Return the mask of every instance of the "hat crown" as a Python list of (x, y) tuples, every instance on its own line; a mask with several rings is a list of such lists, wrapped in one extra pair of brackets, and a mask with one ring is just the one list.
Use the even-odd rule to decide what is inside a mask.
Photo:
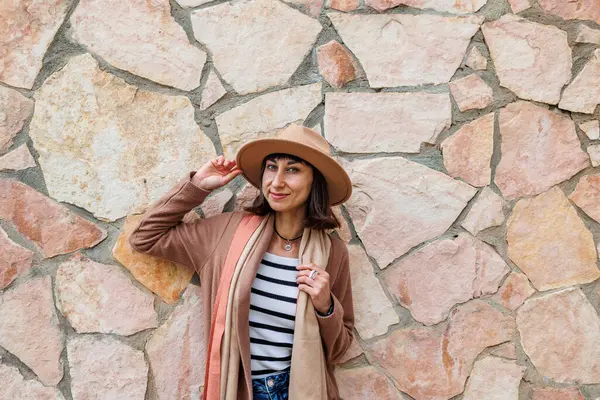
[(314, 148), (328, 155), (331, 155), (330, 146), (326, 139), (317, 132), (309, 128), (293, 123), (278, 133), (277, 138), (295, 142)]

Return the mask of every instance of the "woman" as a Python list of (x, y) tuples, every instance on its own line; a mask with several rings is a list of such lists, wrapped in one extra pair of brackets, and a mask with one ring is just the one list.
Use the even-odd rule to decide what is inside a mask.
[[(342, 241), (325, 233), (329, 229), (339, 226), (330, 208), (347, 200), (351, 193), (351, 182), (343, 168), (331, 157), (327, 141), (315, 131), (292, 124), (276, 138), (255, 140), (244, 145), (238, 153), (235, 161), (219, 156), (188, 176), (152, 206), (131, 236), (130, 243), (135, 250), (162, 257), (193, 268), (200, 276), (204, 310), (206, 336), (209, 340), (204, 395), (208, 400), (231, 399), (281, 399), (304, 400), (338, 399), (339, 395), (333, 372), (333, 365), (338, 362), (352, 342), (354, 320), (347, 248)], [(198, 205), (215, 189), (226, 184), (240, 174), (261, 191), (253, 205), (243, 212), (226, 213), (190, 223), (181, 223), (183, 216)]]

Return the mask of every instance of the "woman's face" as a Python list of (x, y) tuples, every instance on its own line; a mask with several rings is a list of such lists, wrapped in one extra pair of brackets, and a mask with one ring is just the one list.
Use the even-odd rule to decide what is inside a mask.
[(309, 197), (313, 180), (313, 168), (309, 165), (305, 163), (295, 161), (284, 157), (281, 157), (275, 160), (267, 160), (262, 179), (262, 188), (263, 194), (272, 209), (277, 212), (283, 212), (292, 211), (304, 207)]

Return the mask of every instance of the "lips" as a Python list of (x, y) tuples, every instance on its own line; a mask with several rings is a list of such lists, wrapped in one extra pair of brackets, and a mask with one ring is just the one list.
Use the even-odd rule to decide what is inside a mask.
[(281, 200), (287, 197), (289, 195), (285, 194), (282, 194), (270, 192), (270, 195), (272, 199), (277, 200)]

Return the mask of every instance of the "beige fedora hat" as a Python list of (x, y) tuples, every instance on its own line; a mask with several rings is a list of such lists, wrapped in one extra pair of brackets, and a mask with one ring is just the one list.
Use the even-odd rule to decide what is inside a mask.
[(274, 138), (257, 139), (247, 143), (238, 151), (236, 158), (237, 166), (241, 169), (246, 180), (259, 189), (262, 180), (260, 174), (263, 161), (268, 155), (276, 153), (284, 153), (299, 157), (306, 161), (321, 172), (327, 182), (330, 205), (339, 205), (350, 197), (352, 190), (351, 180), (343, 168), (331, 155), (329, 143), (320, 134), (313, 130), (293, 123), (284, 129)]

